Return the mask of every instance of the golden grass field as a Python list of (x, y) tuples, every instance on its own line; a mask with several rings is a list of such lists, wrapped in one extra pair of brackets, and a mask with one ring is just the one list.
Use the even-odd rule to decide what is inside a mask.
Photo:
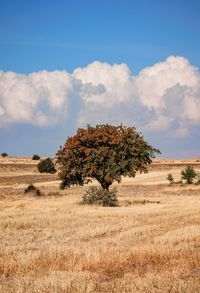
[[(148, 174), (139, 175), (134, 179), (125, 179), (118, 186), (120, 207), (111, 208), (79, 205), (82, 196), (87, 187), (74, 187), (64, 191), (59, 191), (59, 182), (56, 175), (42, 175), (38, 173), (36, 167), (37, 161), (33, 161), (29, 158), (0, 158), (0, 293), (39, 292), (72, 293), (115, 292), (119, 293), (130, 292), (169, 292), (173, 293), (200, 292), (200, 185), (179, 185), (169, 186), (166, 177), (170, 171), (178, 181), (181, 170), (188, 164), (193, 164), (196, 170), (200, 170), (200, 160), (182, 161), (157, 160), (151, 167)], [(23, 193), (24, 188), (32, 182), (43, 192), (45, 196), (37, 197)]]

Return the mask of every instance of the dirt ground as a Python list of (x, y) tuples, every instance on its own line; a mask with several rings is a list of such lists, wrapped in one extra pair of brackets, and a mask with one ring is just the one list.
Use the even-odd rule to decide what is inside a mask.
[[(120, 184), (113, 184), (117, 187), (120, 206), (115, 208), (92, 206), (81, 206), (79, 202), (87, 187), (74, 187), (64, 191), (60, 190), (57, 175), (39, 174), (36, 166), (39, 161), (33, 161), (29, 158), (8, 158), (0, 158), (0, 292), (5, 293), (17, 292), (24, 293), (48, 292), (65, 293), (88, 293), (99, 292), (103, 293), (146, 292), (160, 293), (167, 292), (200, 292), (200, 185), (177, 184), (170, 186), (166, 179), (168, 173), (172, 173), (178, 182), (181, 171), (186, 165), (193, 165), (195, 169), (200, 172), (200, 159), (186, 160), (170, 160), (158, 159), (150, 166), (148, 174), (138, 174), (134, 179), (124, 178)], [(43, 196), (37, 197), (32, 194), (24, 194), (24, 188), (31, 182), (42, 191)]]

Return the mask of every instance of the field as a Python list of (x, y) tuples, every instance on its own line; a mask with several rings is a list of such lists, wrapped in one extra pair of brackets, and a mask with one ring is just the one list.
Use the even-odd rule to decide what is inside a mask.
[[(200, 185), (183, 185), (177, 184), (170, 187), (165, 178), (170, 171), (174, 175), (177, 181), (180, 177), (180, 172), (187, 164), (191, 164), (200, 172), (200, 163), (198, 159), (187, 161), (156, 160), (149, 169), (149, 173), (139, 175), (134, 179), (124, 179), (118, 186), (120, 206), (115, 208), (91, 206), (81, 206), (79, 202), (87, 187), (74, 187), (64, 191), (59, 190), (59, 182), (56, 175), (42, 175), (37, 172), (36, 163), (29, 158), (11, 158), (0, 158), (0, 292), (5, 293), (46, 292), (65, 293), (89, 293), (100, 292), (104, 293), (147, 292), (166, 292), (177, 293), (200, 292)], [(40, 197), (24, 194), (24, 189), (31, 181), (45, 194)]]

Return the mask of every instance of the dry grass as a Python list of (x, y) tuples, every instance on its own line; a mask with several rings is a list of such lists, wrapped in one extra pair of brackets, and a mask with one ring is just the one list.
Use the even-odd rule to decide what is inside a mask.
[[(166, 170), (154, 170), (147, 175), (141, 175), (135, 180), (125, 180), (118, 187), (121, 207), (109, 208), (79, 205), (80, 198), (84, 192), (84, 188), (72, 188), (66, 191), (59, 191), (57, 181), (48, 181), (45, 177), (34, 184), (47, 196), (39, 197), (23, 194), (25, 183), (18, 183), (12, 174), (12, 180), (6, 187), (4, 182), (0, 183), (0, 245), (0, 292), (33, 293), (40, 292), (73, 293), (114, 292), (118, 293), (131, 292), (173, 292), (200, 292), (200, 186), (167, 186), (165, 179), (170, 170), (166, 168)], [(31, 166), (30, 169), (25, 169), (24, 174), (38, 174)], [(180, 173), (180, 168), (176, 167), (172, 172)], [(2, 175), (10, 177), (10, 173)]]

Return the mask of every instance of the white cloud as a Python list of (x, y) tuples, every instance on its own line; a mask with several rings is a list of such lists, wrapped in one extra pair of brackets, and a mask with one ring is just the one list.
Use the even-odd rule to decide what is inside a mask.
[(136, 78), (136, 84), (141, 101), (144, 105), (148, 107), (152, 107), (156, 109), (161, 109), (165, 107), (165, 101), (163, 98), (167, 90), (175, 86), (175, 85), (186, 86), (194, 90), (199, 86), (200, 78), (198, 70), (188, 62), (188, 60), (182, 57), (169, 56), (166, 61), (158, 63), (150, 67), (143, 69)]
[(45, 71), (37, 72), (27, 75), (0, 71), (0, 127), (8, 123), (30, 123), (38, 125), (51, 125), (67, 119), (73, 119), (76, 115), (76, 121), (77, 125), (85, 126), (88, 123), (103, 123), (107, 122), (118, 123), (122, 122), (130, 125), (134, 125), (142, 130), (153, 132), (160, 131), (170, 133), (175, 137), (184, 137), (189, 133), (189, 129), (194, 126), (200, 126), (200, 74), (197, 68), (190, 64), (188, 60), (182, 57), (170, 56), (167, 60), (143, 69), (137, 76), (132, 75), (126, 64), (116, 64), (112, 65), (96, 61), (83, 68), (76, 68), (72, 74), (65, 71), (57, 71), (51, 72)]
[(72, 78), (69, 73), (60, 71), (49, 72), (45, 71), (38, 72), (26, 75), (27, 74), (19, 74), (12, 72), (6, 72), (0, 71), (0, 125), (4, 125), (8, 123), (29, 123), (39, 125), (47, 125), (55, 123), (59, 116), (67, 112), (68, 101), (71, 93), (73, 90), (73, 83)]
[(200, 75), (198, 69), (191, 65), (186, 58), (171, 56), (165, 61), (144, 69), (136, 76), (131, 75), (130, 71), (126, 65), (109, 65), (105, 63), (95, 62), (84, 68), (75, 70), (74, 75), (79, 78), (84, 82), (96, 85), (101, 84), (105, 86), (105, 91), (101, 94), (82, 96), (86, 103), (80, 114), (80, 124), (91, 122), (109, 121), (113, 123), (118, 123), (122, 121), (129, 124), (134, 124), (142, 130), (151, 131), (170, 131), (176, 128), (179, 132), (179, 136), (188, 133), (188, 129), (192, 124), (200, 125)]
[(99, 88), (102, 87), (103, 89), (100, 93), (95, 93), (92, 91), (82, 91), (81, 96), (86, 103), (104, 104), (104, 107), (112, 107), (116, 102), (119, 103), (121, 102), (124, 103), (128, 102), (133, 96), (134, 92), (134, 84), (132, 80), (132, 76), (130, 70), (126, 64), (119, 64), (121, 65), (116, 64), (112, 65), (96, 61), (83, 68), (77, 68), (73, 73), (73, 77), (81, 80), (83, 84), (89, 84), (95, 86)]

